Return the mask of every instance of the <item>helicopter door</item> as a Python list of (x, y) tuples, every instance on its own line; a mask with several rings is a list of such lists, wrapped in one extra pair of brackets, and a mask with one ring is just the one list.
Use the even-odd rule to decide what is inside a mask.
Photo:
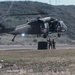
[(49, 30), (49, 25), (50, 24), (46, 23), (44, 25), (46, 31), (48, 32)]

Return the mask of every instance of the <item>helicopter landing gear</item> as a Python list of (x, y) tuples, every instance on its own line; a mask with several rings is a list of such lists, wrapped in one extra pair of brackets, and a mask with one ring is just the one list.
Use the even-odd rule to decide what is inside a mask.
[(45, 33), (44, 35), (43, 33), (43, 38), (47, 38), (48, 34), (49, 33)]
[(61, 33), (58, 33), (57, 36), (60, 37), (61, 37)]
[(12, 40), (13, 43), (14, 41), (16, 36), (15, 34)]

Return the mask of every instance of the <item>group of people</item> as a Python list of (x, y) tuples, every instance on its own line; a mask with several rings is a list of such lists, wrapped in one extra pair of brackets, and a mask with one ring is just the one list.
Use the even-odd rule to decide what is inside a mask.
[(51, 40), (50, 38), (48, 39), (47, 40), (47, 48), (50, 49), (56, 49), (55, 44), (56, 43), (54, 39)]

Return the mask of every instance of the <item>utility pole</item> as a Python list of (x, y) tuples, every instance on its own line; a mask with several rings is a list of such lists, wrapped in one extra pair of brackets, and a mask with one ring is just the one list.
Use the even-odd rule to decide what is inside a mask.
[(60, 0), (59, 1), (59, 6), (60, 4)]
[(60, 5), (60, 0), (56, 0), (55, 3), (55, 5)]
[(57, 0), (55, 0), (55, 5), (57, 5)]
[(49, 0), (49, 1), (51, 5), (51, 0)]
[(60, 0), (53, 0), (53, 3), (52, 0), (49, 0), (49, 4), (53, 4), (54, 3), (56, 5), (60, 5)]
[(24, 0), (27, 1), (31, 1), (29, 0)]

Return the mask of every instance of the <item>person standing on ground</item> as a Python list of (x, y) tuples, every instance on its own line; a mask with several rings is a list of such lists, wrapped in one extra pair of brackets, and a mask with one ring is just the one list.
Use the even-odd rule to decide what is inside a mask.
[(52, 49), (56, 49), (55, 43), (56, 44), (55, 40), (53, 38), (52, 43)]
[(47, 45), (48, 49), (52, 49), (52, 43), (50, 37), (47, 41)]

